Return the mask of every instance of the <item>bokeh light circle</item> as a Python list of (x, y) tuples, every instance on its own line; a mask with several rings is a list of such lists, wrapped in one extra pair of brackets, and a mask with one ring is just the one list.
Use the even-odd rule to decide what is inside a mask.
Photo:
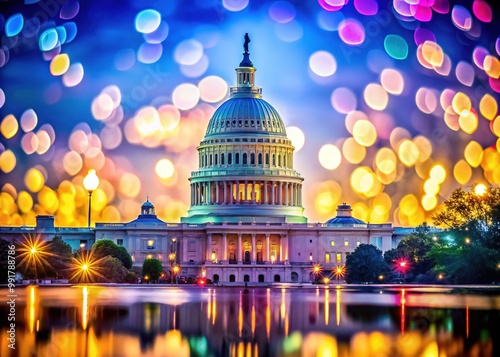
[(317, 51), (310, 56), (309, 61), (309, 66), (312, 71), (317, 75), (323, 77), (327, 77), (332, 75), (336, 72), (337, 68), (337, 63), (335, 57), (330, 53), (326, 51)]
[(160, 26), (161, 20), (161, 15), (158, 11), (151, 9), (146, 9), (138, 13), (135, 18), (135, 27), (138, 32), (146, 34), (154, 31)]
[(335, 170), (341, 164), (342, 156), (340, 151), (335, 145), (327, 144), (321, 147), (318, 154), (319, 161), (321, 165), (325, 168), (329, 170)]
[(361, 45), (365, 39), (365, 30), (362, 24), (354, 18), (349, 18), (342, 21), (339, 25), (338, 32), (341, 39), (345, 44), (355, 46)]

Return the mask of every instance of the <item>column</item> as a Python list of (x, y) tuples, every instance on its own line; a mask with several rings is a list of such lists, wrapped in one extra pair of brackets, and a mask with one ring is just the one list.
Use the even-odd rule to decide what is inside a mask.
[(248, 199), (247, 201), (248, 195), (247, 197), (248, 191), (248, 182), (246, 179), (244, 182), (244, 198), (243, 202), (246, 203), (247, 203)]
[(279, 253), (280, 257), (279, 261), (282, 262), (284, 261), (284, 255), (283, 242), (283, 238), (281, 234), (279, 237)]
[(263, 203), (266, 204), (267, 204), (267, 181), (264, 181), (264, 183), (263, 188), (264, 186), (263, 195)]
[(207, 234), (207, 238), (206, 253), (206, 261), (209, 262), (211, 261), (212, 245), (212, 234)]
[(238, 248), (237, 254), (238, 264), (242, 264), (242, 234), (238, 233), (238, 241), (237, 250)]
[(236, 182), (236, 201), (237, 203), (241, 203), (240, 196), (240, 182), (238, 179)]
[(271, 204), (274, 205), (275, 203), (275, 188), (273, 180), (271, 183)]
[(270, 234), (266, 234), (266, 259), (269, 263), (271, 261), (270, 254)]
[(286, 236), (283, 236), (281, 241), (283, 242), (281, 244), (283, 248), (283, 255), (282, 260), (287, 261), (288, 259), (288, 236), (284, 235)]
[(220, 204), (219, 195), (219, 184), (220, 184), (217, 180), (216, 185), (216, 204)]
[(255, 187), (256, 183), (254, 180), (252, 183), (251, 201), (252, 203), (256, 203), (256, 194)]
[(228, 262), (227, 253), (227, 234), (225, 233), (223, 233), (223, 254), (222, 259), (225, 264), (229, 263)]
[(290, 194), (290, 198), (289, 205), (295, 206), (294, 199), (294, 195), (295, 183), (292, 183), (291, 185)]
[(182, 237), (182, 257), (180, 257), (179, 261), (182, 262), (187, 262), (188, 260), (188, 238), (186, 237)]
[(224, 191), (224, 199), (223, 203), (226, 204), (227, 204), (227, 182), (223, 181)]
[(252, 234), (252, 242), (251, 240), (252, 245), (251, 260), (251, 264), (255, 264), (256, 262), (256, 234)]
[(207, 204), (212, 204), (211, 190), (212, 188), (210, 180), (207, 184)]
[(279, 188), (278, 197), (278, 205), (282, 205), (283, 203), (283, 184), (284, 183), (280, 182), (279, 183), (278, 190)]
[(234, 202), (234, 193), (233, 195), (234, 190), (233, 186), (233, 182), (232, 181), (229, 183), (230, 187), (230, 203), (233, 204)]

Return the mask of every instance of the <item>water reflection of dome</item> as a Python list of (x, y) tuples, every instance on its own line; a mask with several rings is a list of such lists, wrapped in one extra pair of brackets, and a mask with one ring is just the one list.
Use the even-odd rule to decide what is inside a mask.
[(327, 221), (325, 225), (344, 225), (348, 226), (357, 225), (366, 225), (366, 223), (359, 219), (352, 217), (352, 211), (351, 206), (345, 203), (338, 205), (337, 210), (337, 216)]

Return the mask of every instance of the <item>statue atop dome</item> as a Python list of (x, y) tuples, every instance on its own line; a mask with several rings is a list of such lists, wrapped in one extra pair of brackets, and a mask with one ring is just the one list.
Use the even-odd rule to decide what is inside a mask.
[(245, 33), (244, 39), (244, 43), (243, 47), (244, 47), (243, 59), (240, 64), (240, 67), (253, 67), (253, 64), (250, 59), (249, 55), (250, 55), (248, 46), (251, 41), (249, 37), (248, 33)]
[(244, 53), (249, 53), (248, 45), (251, 41), (248, 35), (248, 33), (245, 33), (244, 40)]

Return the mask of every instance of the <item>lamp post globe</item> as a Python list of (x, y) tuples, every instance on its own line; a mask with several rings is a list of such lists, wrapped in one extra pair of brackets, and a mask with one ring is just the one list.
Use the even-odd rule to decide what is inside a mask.
[(90, 169), (85, 177), (83, 181), (84, 188), (89, 192), (89, 196), (88, 223), (88, 228), (90, 228), (91, 218), (91, 199), (93, 191), (96, 190), (99, 185), (99, 179), (94, 169)]

